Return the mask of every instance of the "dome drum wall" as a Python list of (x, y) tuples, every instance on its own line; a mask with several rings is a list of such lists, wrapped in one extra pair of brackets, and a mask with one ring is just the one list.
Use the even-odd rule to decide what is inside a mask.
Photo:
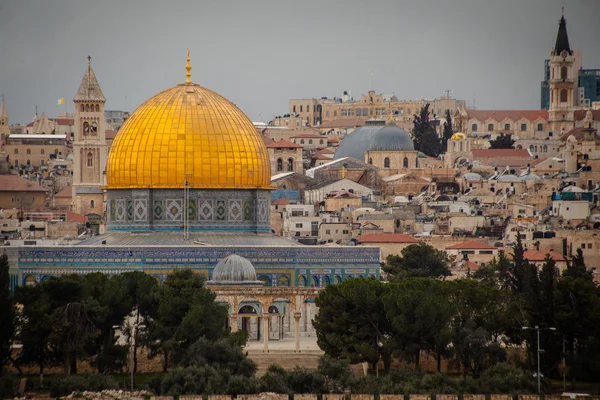
[[(188, 226), (190, 231), (253, 232), (270, 234), (271, 230), (270, 221), (270, 190), (232, 189), (199, 189), (191, 188), (189, 192), (187, 205), (188, 213)], [(183, 189), (113, 189), (107, 191), (107, 230), (117, 231), (154, 230), (165, 230), (170, 231), (183, 229), (184, 221), (185, 198)]]

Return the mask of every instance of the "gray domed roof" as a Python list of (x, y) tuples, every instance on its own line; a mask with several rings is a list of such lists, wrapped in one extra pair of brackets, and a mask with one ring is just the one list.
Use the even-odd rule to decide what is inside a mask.
[(463, 179), (467, 180), (468, 181), (482, 181), (483, 179), (481, 175), (476, 173), (471, 172), (463, 175)]
[(509, 174), (501, 176), (496, 180), (500, 181), (511, 182), (516, 182), (521, 180), (520, 178), (515, 175)]
[(414, 147), (413, 142), (410, 136), (405, 130), (393, 125), (384, 126), (380, 125), (366, 125), (355, 130), (342, 141), (339, 146), (334, 157), (336, 159), (347, 157), (352, 157), (362, 161), (365, 160), (365, 151), (414, 151)]
[(250, 261), (245, 258), (235, 254), (231, 254), (218, 262), (213, 271), (212, 278), (208, 283), (210, 284), (233, 285), (263, 285), (262, 281), (257, 280), (255, 269)]

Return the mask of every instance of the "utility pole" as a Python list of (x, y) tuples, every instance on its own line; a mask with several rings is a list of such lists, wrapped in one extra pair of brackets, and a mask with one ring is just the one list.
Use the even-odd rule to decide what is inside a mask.
[[(541, 328), (537, 325), (533, 327), (522, 326), (522, 330), (535, 330), (537, 335), (537, 390), (539, 395), (541, 392), (541, 383), (540, 362), (540, 354), (542, 350), (540, 348), (540, 331), (545, 330), (556, 331), (556, 328), (552, 327), (545, 328)], [(564, 346), (564, 341), (563, 344)]]

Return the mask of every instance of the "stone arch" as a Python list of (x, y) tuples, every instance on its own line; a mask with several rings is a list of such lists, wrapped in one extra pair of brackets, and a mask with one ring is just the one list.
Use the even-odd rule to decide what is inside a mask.
[(260, 275), (259, 277), (258, 275), (258, 280), (259, 280), (265, 283), (265, 286), (272, 286), (272, 281), (270, 277), (266, 275)]
[(283, 169), (283, 162), (282, 158), (278, 158), (276, 164), (277, 162), (277, 171), (282, 171)]
[(327, 275), (325, 275), (322, 280), (322, 282), (321, 282), (323, 286), (327, 286), (331, 284), (331, 278)]
[(286, 275), (281, 275), (283, 276), (279, 276), (277, 280), (277, 286), (290, 286), (290, 280), (288, 276)]
[(311, 286), (318, 287), (320, 286), (320, 281), (318, 276), (314, 275), (312, 276), (311, 277)]
[(390, 161), (389, 157), (385, 157), (384, 162), (384, 168), (390, 168)]
[(307, 286), (307, 280), (305, 276), (304, 275), (300, 275), (298, 278), (298, 286), (303, 287)]
[(334, 278), (334, 284), (338, 284), (342, 282), (342, 277), (340, 275), (336, 275)]
[(287, 170), (290, 172), (294, 170), (294, 159), (290, 157), (287, 161)]
[(409, 166), (409, 162), (408, 157), (404, 157), (403, 162), (403, 166), (404, 168), (408, 168)]
[(35, 276), (33, 275), (27, 275), (24, 279), (24, 286), (32, 286), (37, 284), (38, 282)]
[(560, 92), (560, 102), (562, 103), (566, 103), (568, 100), (568, 94), (566, 89), (562, 89)]

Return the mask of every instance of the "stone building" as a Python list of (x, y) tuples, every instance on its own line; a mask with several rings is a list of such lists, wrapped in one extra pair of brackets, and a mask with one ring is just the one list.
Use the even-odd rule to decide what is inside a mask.
[(303, 146), (291, 142), (286, 140), (279, 140), (279, 141), (271, 143), (266, 146), (269, 156), (271, 167), (271, 174), (274, 175), (284, 172), (296, 172), (303, 173), (303, 159), (302, 152)]
[(46, 200), (46, 194), (48, 190), (42, 187), (35, 182), (28, 180), (16, 175), (0, 175), (0, 208), (7, 209), (16, 209), (20, 211), (37, 210), (45, 207)]

